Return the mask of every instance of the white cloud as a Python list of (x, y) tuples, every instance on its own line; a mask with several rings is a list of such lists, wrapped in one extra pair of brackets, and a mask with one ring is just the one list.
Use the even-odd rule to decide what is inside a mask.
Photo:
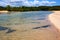
[(44, 1), (45, 0), (41, 1), (35, 0), (33, 1), (25, 1), (24, 3), (27, 7), (27, 5), (30, 6), (36, 6), (47, 5), (45, 6), (50, 5), (51, 5), (57, 2), (53, 1), (46, 1), (48, 0)]
[(39, 2), (41, 6), (42, 5), (47, 5), (45, 6), (50, 5), (51, 5), (57, 2), (53, 1), (46, 1), (48, 0)]
[(18, 6), (36, 6), (47, 5), (45, 6), (50, 5), (51, 5), (57, 2), (53, 1), (43, 0), (42, 1), (36, 0), (32, 1), (26, 0), (4, 0), (0, 1), (0, 3), (1, 5), (5, 3), (5, 5)]
[(55, 3), (57, 2), (51, 1), (52, 2), (46, 1), (42, 1), (39, 3), (47, 4), (45, 3), (50, 4)]
[(23, 1), (24, 2), (29, 0), (11, 0), (11, 2), (19, 1)]
[(11, 2), (17, 1), (21, 1), (19, 0), (11, 0)]

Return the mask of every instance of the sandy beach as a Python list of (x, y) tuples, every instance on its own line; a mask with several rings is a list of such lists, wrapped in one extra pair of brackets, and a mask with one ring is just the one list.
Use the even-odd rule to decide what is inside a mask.
[[(54, 18), (56, 18), (55, 15), (58, 15), (56, 14), (57, 12), (56, 11), (53, 11), (53, 14), (51, 14), (48, 16), (48, 20), (37, 20), (35, 22), (41, 22), (37, 24), (35, 23), (34, 25), (33, 23), (24, 24), (23, 25), (21, 24), (21, 25), (14, 25), (10, 27), (11, 29), (10, 29), (9, 28), (7, 29), (8, 26), (10, 26), (8, 25), (8, 26), (4, 25), (5, 28), (6, 28), (7, 30), (0, 31), (0, 40), (60, 40), (60, 39), (59, 39), (60, 37), (59, 37), (60, 35), (59, 35), (59, 32), (57, 28), (58, 28), (58, 26), (56, 26), (56, 24), (53, 23), (56, 23)], [(52, 22), (50, 23), (51, 25), (46, 28), (40, 28), (40, 27), (45, 27), (48, 24), (48, 22)], [(10, 30), (11, 31), (12, 30), (13, 32), (11, 32), (10, 34), (8, 30)], [(58, 14), (60, 13), (58, 10)], [(54, 16), (51, 16), (54, 15)], [(59, 18), (57, 17), (57, 18)], [(37, 27), (37, 26), (39, 26)], [(7, 31), (8, 31), (8, 32)]]
[(50, 22), (54, 25), (53, 27), (56, 31), (54, 32), (57, 32), (58, 40), (60, 40), (60, 11), (54, 11), (53, 14), (50, 14), (49, 17)]
[(59, 24), (60, 20), (60, 11), (54, 11), (52, 15), (51, 13), (49, 16), (50, 23), (51, 22), (55, 27), (56, 28), (60, 31), (60, 22)]

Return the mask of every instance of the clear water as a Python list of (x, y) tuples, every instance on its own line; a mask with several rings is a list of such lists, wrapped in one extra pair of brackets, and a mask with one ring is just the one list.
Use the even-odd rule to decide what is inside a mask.
[[(4, 13), (4, 14), (0, 14), (0, 38), (1, 40), (47, 40), (48, 37), (48, 40), (55, 40), (56, 39), (56, 34), (54, 34), (55, 32), (53, 32), (53, 30), (49, 29), (49, 27), (48, 27), (50, 25), (48, 21), (48, 15), (51, 14), (52, 12), (49, 11), (33, 11), (33, 12), (8, 12), (7, 14)], [(49, 29), (49, 30), (48, 30)], [(50, 30), (51, 30), (51, 31)]]
[(10, 25), (8, 26), (14, 25), (18, 25), (25, 24), (34, 23), (32, 24), (36, 23), (36, 24), (40, 23), (35, 21), (40, 20), (46, 20), (48, 16), (48, 15), (52, 13), (51, 11), (34, 11), (32, 12), (9, 12), (6, 14), (0, 14), (0, 26), (1, 26)]

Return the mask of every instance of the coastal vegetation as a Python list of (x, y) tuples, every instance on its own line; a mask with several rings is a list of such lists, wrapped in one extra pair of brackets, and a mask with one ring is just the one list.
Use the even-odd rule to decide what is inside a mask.
[(13, 7), (9, 5), (8, 5), (4, 7), (2, 6), (0, 6), (0, 11), (4, 11), (2, 10), (9, 11), (52, 11), (56, 10), (56, 11), (60, 10), (60, 6), (44, 6), (32, 7), (21, 6), (19, 7)]

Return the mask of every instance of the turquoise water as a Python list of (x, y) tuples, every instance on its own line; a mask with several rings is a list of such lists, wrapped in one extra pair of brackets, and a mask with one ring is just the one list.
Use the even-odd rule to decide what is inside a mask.
[(0, 26), (3, 25), (18, 25), (31, 23), (40, 23), (35, 21), (37, 20), (46, 20), (48, 16), (48, 15), (52, 13), (51, 11), (33, 11), (31, 12), (9, 12), (6, 14), (0, 14)]

